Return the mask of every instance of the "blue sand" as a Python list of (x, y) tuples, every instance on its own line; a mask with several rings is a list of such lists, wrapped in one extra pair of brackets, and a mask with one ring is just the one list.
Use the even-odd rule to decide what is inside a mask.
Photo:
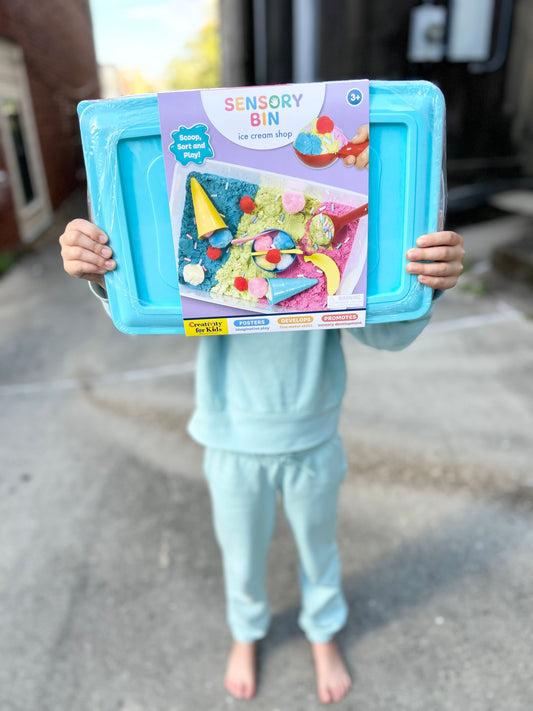
[(301, 153), (307, 155), (320, 155), (322, 151), (321, 141), (317, 135), (301, 132), (294, 143), (294, 147)]

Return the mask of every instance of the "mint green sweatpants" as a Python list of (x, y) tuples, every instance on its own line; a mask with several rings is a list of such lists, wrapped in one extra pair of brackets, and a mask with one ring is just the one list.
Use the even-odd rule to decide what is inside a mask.
[(268, 551), (275, 525), (277, 495), (281, 494), (285, 514), (292, 530), (298, 551), (302, 606), (298, 624), (311, 642), (327, 642), (344, 626), (347, 616), (347, 605), (341, 589), (341, 573), (336, 536), (339, 487), (346, 473), (346, 460), (340, 436), (336, 435), (326, 443), (302, 452), (285, 455), (251, 455), (210, 448), (205, 449), (205, 470), (211, 494), (215, 532), (222, 554), (229, 626), (235, 640), (249, 642), (265, 637), (270, 621), (270, 614), (265, 583)]

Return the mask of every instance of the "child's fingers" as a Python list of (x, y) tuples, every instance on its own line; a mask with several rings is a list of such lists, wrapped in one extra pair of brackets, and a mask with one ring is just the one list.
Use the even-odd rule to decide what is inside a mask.
[[(422, 249), (441, 248), (445, 250), (443, 253), (445, 260), (449, 257), (453, 259), (457, 258), (464, 259), (465, 253), (463, 246), (463, 238), (455, 232), (447, 231), (441, 232), (432, 232), (426, 235), (422, 235), (416, 240), (417, 248)], [(417, 259), (431, 259), (435, 257), (418, 256)]]
[(78, 261), (72, 261), (65, 265), (65, 269), (69, 275), (79, 278), (84, 278), (88, 275), (92, 274), (97, 275), (105, 275), (109, 270), (88, 262)]
[(105, 257), (96, 253), (90, 249), (86, 249), (78, 246), (68, 246), (63, 248), (61, 253), (64, 261), (65, 270), (69, 273), (84, 271), (79, 265), (81, 264), (90, 267), (95, 266), (106, 271), (108, 271), (115, 268), (116, 264), (114, 260)]
[(369, 140), (369, 123), (364, 125), (360, 126), (356, 134), (352, 139), (352, 143), (361, 143)]
[(361, 170), (368, 167), (369, 161), (369, 149), (365, 148), (358, 156), (350, 155), (343, 158), (343, 162), (345, 166), (350, 167), (354, 165), (357, 169)]
[(107, 236), (103, 233), (94, 225), (83, 220), (75, 220), (67, 226), (67, 228), (59, 239), (60, 244), (62, 248), (61, 253), (63, 259), (81, 259), (74, 250), (84, 249), (99, 255), (105, 260), (109, 260), (112, 256), (112, 250), (107, 244)]
[[(368, 156), (368, 148), (366, 148), (359, 156), (349, 155), (342, 159), (345, 166), (350, 167), (355, 164), (356, 168), (362, 169), (368, 166), (369, 157)], [(351, 142), (355, 144), (361, 143), (369, 140), (369, 125), (367, 124), (359, 127), (359, 128), (356, 134), (353, 138)]]
[(465, 254), (463, 249), (460, 245), (452, 246), (438, 245), (440, 246), (421, 248), (413, 248), (408, 251), (406, 256), (409, 261), (423, 261), (427, 260), (443, 262), (462, 261)]
[(462, 237), (453, 231), (443, 231), (420, 236), (416, 241), (417, 247), (409, 249), (406, 256), (409, 261), (406, 268), (409, 273), (418, 275), (418, 281), (434, 289), (448, 289), (455, 286), (459, 277), (463, 270), (463, 261), (465, 254)]
[(103, 254), (94, 251), (94, 250), (77, 245), (73, 246), (66, 246), (62, 247), (61, 254), (65, 262), (72, 261), (79, 261), (97, 264), (103, 267), (109, 262), (110, 264), (113, 260), (111, 259), (112, 251), (108, 248)]
[(365, 148), (357, 157), (355, 161), (355, 165), (357, 169), (361, 170), (368, 167), (369, 161), (369, 149)]
[(407, 259), (414, 261), (426, 260), (439, 261), (463, 261), (465, 254), (462, 237), (456, 233), (451, 231), (441, 231), (420, 236), (416, 241), (417, 247), (409, 250), (407, 254)]
[(82, 250), (89, 251), (96, 255), (98, 255), (105, 259), (110, 259), (113, 253), (111, 248), (105, 244), (99, 243), (82, 233), (76, 232), (70, 232), (61, 236), (60, 243), (62, 248), (61, 253), (63, 257), (72, 254), (76, 254), (76, 250)]
[(458, 280), (458, 276), (439, 277), (435, 277), (424, 275), (419, 275), (418, 280), (423, 284), (433, 289), (445, 290), (452, 288), (456, 285)]
[(463, 264), (459, 261), (454, 261), (450, 262), (446, 261), (436, 261), (434, 262), (425, 262), (421, 263), (415, 262), (409, 262), (406, 268), (409, 273), (422, 275), (443, 277), (452, 276), (459, 276), (463, 270)]
[(111, 249), (107, 246), (108, 238), (98, 227), (84, 220), (79, 219), (73, 221), (67, 225), (64, 233), (60, 236), (59, 241), (62, 247), (73, 246), (77, 246), (92, 250), (109, 258), (112, 253)]
[(463, 246), (463, 240), (460, 235), (452, 231), (440, 231), (438, 232), (422, 235), (415, 241), (419, 247), (427, 247), (443, 245), (446, 246)]
[(65, 229), (64, 237), (72, 233), (80, 233), (90, 238), (95, 242), (103, 244), (107, 243), (108, 239), (107, 235), (97, 226), (86, 220), (78, 218), (70, 222)]

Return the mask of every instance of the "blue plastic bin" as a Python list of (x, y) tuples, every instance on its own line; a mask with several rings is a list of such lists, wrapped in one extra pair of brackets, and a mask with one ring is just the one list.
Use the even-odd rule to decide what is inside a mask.
[[(108, 234), (118, 268), (105, 277), (112, 317), (116, 327), (127, 334), (184, 333), (160, 134), (157, 95), (146, 95), (110, 100), (81, 102), (78, 108), (93, 220)], [(370, 81), (370, 158), (367, 323), (415, 319), (425, 314), (430, 307), (433, 291), (405, 272), (406, 252), (421, 234), (437, 231), (443, 204), (444, 102), (441, 92), (432, 83)]]

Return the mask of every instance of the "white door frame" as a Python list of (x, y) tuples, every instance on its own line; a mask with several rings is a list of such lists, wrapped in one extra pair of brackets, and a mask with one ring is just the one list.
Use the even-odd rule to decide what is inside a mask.
[[(52, 211), (37, 130), (23, 55), (21, 47), (0, 38), (0, 138), (3, 146), (20, 236), (23, 242), (28, 243), (36, 239), (52, 221)], [(3, 109), (8, 102), (15, 102), (20, 114), (22, 136), (33, 195), (30, 201), (26, 198), (12, 135)]]

